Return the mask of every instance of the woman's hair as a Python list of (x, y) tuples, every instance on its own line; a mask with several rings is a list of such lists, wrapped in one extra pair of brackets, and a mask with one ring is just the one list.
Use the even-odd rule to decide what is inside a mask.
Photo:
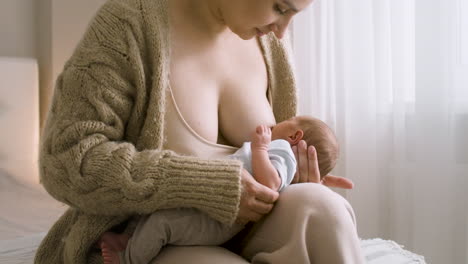
[(321, 179), (327, 175), (335, 166), (339, 155), (339, 147), (337, 139), (333, 131), (322, 121), (316, 118), (305, 116), (299, 116), (294, 118), (298, 124), (299, 128), (303, 130), (304, 134), (303, 139), (307, 144), (307, 146), (313, 145), (316, 149)]

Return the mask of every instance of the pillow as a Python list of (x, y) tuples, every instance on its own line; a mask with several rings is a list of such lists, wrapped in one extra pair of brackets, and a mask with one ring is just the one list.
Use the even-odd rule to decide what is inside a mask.
[(0, 122), (1, 126), (0, 131), (0, 168), (9, 174), (14, 176), (19, 182), (31, 184), (39, 182), (37, 163), (39, 135), (39, 104), (38, 71), (36, 59), (26, 58), (0, 57)]

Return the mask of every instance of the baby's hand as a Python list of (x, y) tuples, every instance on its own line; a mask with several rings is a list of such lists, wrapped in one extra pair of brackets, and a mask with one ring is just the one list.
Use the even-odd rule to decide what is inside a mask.
[(271, 142), (271, 128), (265, 125), (261, 125), (256, 128), (256, 130), (252, 136), (252, 142), (251, 146), (253, 150), (268, 150), (268, 147)]

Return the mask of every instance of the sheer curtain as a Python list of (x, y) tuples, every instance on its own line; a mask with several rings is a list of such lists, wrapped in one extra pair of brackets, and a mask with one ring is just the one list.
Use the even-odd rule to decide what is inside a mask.
[(334, 129), (341, 144), (341, 158), (333, 173), (351, 178), (357, 186), (353, 191), (341, 192), (352, 204), (357, 214), (359, 234), (363, 238), (380, 237), (397, 241), (410, 250), (425, 256), (428, 263), (468, 263), (468, 36), (468, 2), (464, 0), (316, 0), (310, 7), (295, 18), (292, 35), (300, 97), (300, 113), (314, 115), (324, 120)]

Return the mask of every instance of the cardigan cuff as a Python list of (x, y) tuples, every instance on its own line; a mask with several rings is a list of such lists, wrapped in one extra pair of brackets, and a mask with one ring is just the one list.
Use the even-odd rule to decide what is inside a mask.
[(196, 208), (206, 213), (215, 219), (226, 224), (231, 224), (235, 221), (238, 211), (240, 201), (241, 189), (240, 176), (242, 168), (242, 163), (236, 160), (223, 159), (221, 160), (204, 160), (197, 158), (191, 158), (176, 156), (172, 156), (168, 159), (162, 160), (165, 175), (162, 190), (164, 190), (165, 196), (165, 205), (170, 208), (179, 207), (189, 207)]

